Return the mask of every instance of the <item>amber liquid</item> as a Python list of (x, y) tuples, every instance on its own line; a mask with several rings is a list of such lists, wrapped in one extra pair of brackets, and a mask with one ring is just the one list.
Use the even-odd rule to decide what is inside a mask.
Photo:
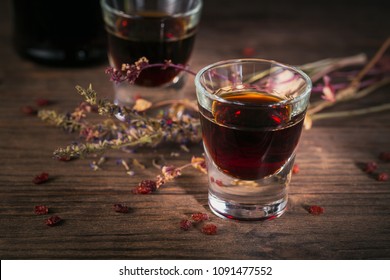
[[(140, 13), (139, 16), (131, 19), (122, 19), (117, 22), (116, 33), (108, 30), (109, 55), (112, 66), (120, 70), (123, 63), (133, 63), (142, 57), (146, 57), (150, 63), (162, 63), (167, 60), (171, 60), (174, 64), (186, 64), (190, 57), (193, 47), (195, 39), (195, 29), (187, 29), (185, 20), (181, 18), (175, 18), (165, 14), (148, 12), (149, 13)], [(160, 86), (168, 83), (179, 74), (179, 70), (172, 68), (151, 68), (143, 70), (135, 82), (137, 85), (148, 86)]]
[[(291, 118), (291, 105), (280, 105), (281, 99), (272, 95), (256, 92), (232, 92), (219, 96), (226, 100), (246, 104), (246, 106), (216, 101), (213, 102), (211, 112), (200, 106), (200, 114), (204, 144), (209, 155), (217, 166), (225, 173), (241, 180), (251, 180), (260, 179), (276, 173), (287, 161), (293, 153), (298, 143), (303, 125), (304, 112)], [(258, 105), (262, 105), (260, 110)]]

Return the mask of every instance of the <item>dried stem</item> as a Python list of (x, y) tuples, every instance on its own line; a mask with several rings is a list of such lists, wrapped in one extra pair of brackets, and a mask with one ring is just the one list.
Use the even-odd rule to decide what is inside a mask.
[(390, 83), (390, 78), (387, 78), (357, 92), (356, 94), (352, 95), (344, 96), (336, 95), (336, 100), (335, 102), (331, 102), (326, 100), (319, 101), (315, 103), (312, 104), (307, 113), (307, 114), (312, 116), (322, 110), (329, 107), (333, 106), (338, 103), (350, 100), (355, 99), (361, 98), (373, 92), (379, 88)]
[(381, 112), (381, 111), (390, 110), (390, 103), (386, 103), (378, 106), (374, 106), (366, 108), (344, 111), (316, 114), (311, 117), (312, 121), (316, 120), (333, 118), (348, 117), (353, 116), (362, 115), (370, 113)]

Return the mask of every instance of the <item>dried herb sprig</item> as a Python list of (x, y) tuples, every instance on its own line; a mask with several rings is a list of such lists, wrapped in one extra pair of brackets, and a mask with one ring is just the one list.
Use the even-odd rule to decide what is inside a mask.
[(198, 157), (192, 156), (191, 162), (179, 167), (169, 166), (163, 166), (161, 169), (161, 174), (158, 174), (154, 180), (143, 180), (133, 189), (133, 193), (138, 194), (150, 194), (158, 190), (162, 186), (167, 183), (172, 181), (176, 178), (182, 175), (182, 171), (188, 167), (192, 167), (196, 169), (205, 174), (207, 174), (205, 159), (202, 157)]
[[(84, 157), (90, 154), (101, 154), (110, 149), (120, 149), (125, 147), (156, 146), (162, 142), (175, 142), (181, 144), (193, 142), (196, 143), (201, 140), (201, 136), (199, 119), (193, 117), (185, 113), (179, 118), (174, 121), (170, 119), (160, 119), (144, 115), (135, 110), (119, 106), (107, 100), (97, 99), (97, 94), (90, 85), (87, 89), (77, 86), (76, 89), (90, 107), (95, 108), (99, 114), (110, 118), (99, 124), (90, 124), (85, 119), (84, 109), (77, 107), (73, 113), (67, 114), (60, 114), (55, 111), (41, 110), (38, 115), (43, 120), (49, 123), (63, 128), (68, 131), (80, 131), (80, 135), (86, 139), (86, 143), (74, 143), (64, 148), (60, 148), (54, 151), (54, 157), (60, 159), (65, 160)], [(111, 117), (120, 115), (125, 121), (119, 121)]]
[(165, 60), (164, 63), (156, 63), (150, 64), (146, 57), (142, 57), (133, 64), (123, 63), (121, 69), (117, 69), (113, 67), (108, 67), (105, 72), (110, 76), (110, 80), (116, 83), (129, 82), (127, 83), (133, 84), (143, 70), (150, 68), (160, 68), (163, 70), (169, 68), (174, 68), (178, 70), (186, 72), (193, 75), (196, 75), (196, 73), (189, 69), (188, 65), (177, 64), (173, 64), (171, 60)]

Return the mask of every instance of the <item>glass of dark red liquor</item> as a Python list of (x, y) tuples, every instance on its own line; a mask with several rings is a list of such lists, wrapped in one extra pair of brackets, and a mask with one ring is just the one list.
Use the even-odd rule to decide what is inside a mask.
[[(152, 64), (162, 64), (166, 61), (185, 66), (189, 60), (193, 49), (202, 7), (202, 0), (100, 0), (108, 38), (108, 56), (111, 66), (117, 69), (122, 69), (123, 64), (133, 64), (143, 56)], [(184, 84), (184, 72), (172, 67), (165, 68), (161, 67), (151, 67), (142, 71), (136, 80), (134, 84), (130, 85), (126, 82), (114, 85), (116, 103), (125, 106), (131, 106), (138, 97), (152, 101), (171, 99), (178, 99), (174, 95)]]
[(303, 72), (297, 68), (273, 61), (260, 59), (239, 59), (218, 62), (204, 68), (198, 72), (195, 81), (209, 181), (209, 206), (216, 215), (226, 218), (238, 220), (268, 220), (281, 216), (286, 209), (288, 200), (288, 188), (297, 148), (301, 133), (312, 86), (310, 78)]

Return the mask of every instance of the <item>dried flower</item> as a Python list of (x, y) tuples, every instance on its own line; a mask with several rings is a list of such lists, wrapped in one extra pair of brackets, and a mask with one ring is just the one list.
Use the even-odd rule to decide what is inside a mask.
[(142, 57), (133, 64), (122, 64), (122, 68), (120, 70), (109, 66), (106, 70), (106, 74), (110, 75), (110, 80), (116, 83), (120, 83), (125, 81), (131, 84), (133, 84), (138, 77), (142, 71), (148, 68), (162, 68), (160, 69), (174, 68), (183, 71), (185, 71), (193, 75), (197, 74), (193, 72), (186, 66), (178, 64), (174, 64), (169, 60), (167, 60), (163, 63), (159, 63), (149, 64), (148, 58)]

